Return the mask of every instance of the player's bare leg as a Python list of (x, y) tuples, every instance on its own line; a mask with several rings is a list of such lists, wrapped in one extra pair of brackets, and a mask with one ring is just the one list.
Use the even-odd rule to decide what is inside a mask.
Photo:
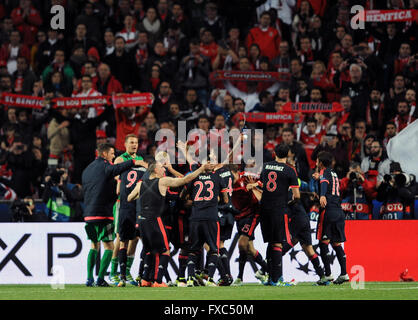
[(94, 276), (93, 271), (96, 263), (97, 255), (99, 248), (100, 243), (91, 242), (91, 248), (88, 255), (87, 264), (87, 279), (86, 286), (90, 287), (94, 286)]
[(331, 244), (333, 248), (336, 253), (337, 258), (340, 265), (341, 271), (340, 276), (332, 283), (337, 284), (341, 284), (349, 281), (349, 277), (346, 271), (346, 256), (344, 250), (340, 242), (335, 242)]

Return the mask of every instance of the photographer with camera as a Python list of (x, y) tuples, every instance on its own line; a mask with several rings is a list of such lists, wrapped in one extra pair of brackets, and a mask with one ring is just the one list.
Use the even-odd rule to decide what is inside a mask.
[(57, 222), (82, 221), (82, 212), (80, 203), (83, 199), (82, 189), (79, 185), (75, 185), (68, 182), (68, 173), (66, 169), (62, 168), (53, 168), (48, 171), (45, 178), (45, 187), (42, 199), (46, 205), (46, 212), (48, 219)]
[(42, 222), (47, 221), (47, 218), (43, 212), (39, 212), (35, 207), (34, 200), (30, 197), (26, 197), (23, 199), (16, 199), (11, 206), (10, 209), (12, 213), (12, 222)]
[(384, 175), (383, 181), (377, 189), (377, 200), (383, 202), (380, 212), (380, 219), (391, 220), (413, 219), (415, 218), (414, 211), (414, 200), (417, 189), (416, 178), (414, 174), (408, 174), (403, 172), (399, 163), (394, 161), (390, 165), (390, 174)]
[(364, 173), (361, 169), (359, 163), (355, 162), (350, 163), (349, 171), (346, 176), (340, 180), (340, 189), (343, 201), (341, 205), (346, 216), (346, 220), (372, 220), (372, 201), (376, 194), (375, 185), (372, 181), (367, 180)]

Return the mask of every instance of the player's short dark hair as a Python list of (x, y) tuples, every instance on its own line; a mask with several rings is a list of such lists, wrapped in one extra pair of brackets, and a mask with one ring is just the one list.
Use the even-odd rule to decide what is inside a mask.
[(321, 151), (318, 155), (318, 159), (320, 163), (322, 163), (323, 166), (328, 168), (329, 167), (330, 167), (332, 163), (333, 157), (331, 153), (325, 151)]
[(150, 162), (148, 167), (147, 170), (149, 173), (150, 174), (154, 173), (155, 169), (157, 165), (157, 163), (154, 159), (152, 162)]
[(129, 134), (125, 136), (125, 142), (127, 142), (129, 138), (134, 138), (138, 139), (138, 136), (132, 133), (133, 134)]
[(98, 151), (99, 155), (103, 155), (103, 153), (107, 152), (111, 149), (114, 149), (114, 146), (108, 143), (102, 143), (104, 144), (99, 144), (98, 147)]
[(275, 153), (277, 157), (281, 159), (286, 158), (287, 158), (290, 149), (289, 146), (287, 144), (281, 143), (275, 147)]
[(235, 164), (229, 164), (228, 166), (230, 171), (233, 172), (239, 172), (239, 165)]

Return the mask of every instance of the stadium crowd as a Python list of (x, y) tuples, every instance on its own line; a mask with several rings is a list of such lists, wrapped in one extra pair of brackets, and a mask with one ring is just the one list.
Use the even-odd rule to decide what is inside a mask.
[[(45, 98), (43, 109), (17, 108), (0, 104), (0, 186), (2, 199), (21, 198), (43, 199), (47, 203), (57, 198), (62, 199), (76, 212), (82, 212), (81, 172), (95, 159), (97, 144), (108, 141), (120, 152), (124, 152), (124, 136), (133, 133), (139, 137), (138, 153), (146, 158), (153, 156), (160, 142), (154, 140), (158, 129), (172, 129), (176, 134), (178, 121), (186, 120), (188, 129), (199, 128), (203, 130), (241, 128), (243, 119), (237, 115), (243, 112), (280, 112), (286, 102), (328, 103), (340, 102), (343, 112), (305, 114), (303, 123), (245, 123), (247, 127), (264, 129), (264, 162), (272, 160), (275, 147), (282, 142), (290, 146), (297, 171), (305, 191), (315, 192), (312, 176), (319, 151), (329, 151), (334, 157), (334, 169), (340, 178), (344, 209), (349, 218), (359, 218), (358, 211), (371, 219), (372, 200), (388, 203), (403, 203), (401, 218), (416, 218), (414, 211), (415, 183), (409, 174), (403, 174), (400, 165), (389, 160), (386, 151), (388, 141), (418, 118), (416, 99), (418, 80), (417, 21), (368, 23), (366, 28), (354, 30), (350, 26), (350, 7), (359, 3), (366, 9), (418, 9), (418, 0), (357, 1), (301, 0), (231, 0), (227, 1), (181, 0), (52, 0), (48, 1), (8, 0), (0, 3), (0, 93), (13, 93)], [(77, 109), (51, 109), (51, 99), (58, 97), (89, 97), (151, 91), (155, 97), (151, 106), (115, 109), (110, 105), (104, 107)], [(211, 72), (221, 70), (280, 72), (288, 79), (272, 83), (248, 81), (232, 81), (214, 80)], [(50, 29), (51, 5), (65, 6), (65, 30)], [(379, 218), (390, 213), (385, 205)]]

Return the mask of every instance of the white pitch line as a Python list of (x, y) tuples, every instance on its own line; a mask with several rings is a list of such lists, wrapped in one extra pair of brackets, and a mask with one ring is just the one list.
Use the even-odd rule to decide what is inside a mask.
[(367, 290), (405, 290), (418, 289), (418, 287), (404, 287), (402, 288), (374, 288), (376, 289), (368, 288), (364, 288)]

